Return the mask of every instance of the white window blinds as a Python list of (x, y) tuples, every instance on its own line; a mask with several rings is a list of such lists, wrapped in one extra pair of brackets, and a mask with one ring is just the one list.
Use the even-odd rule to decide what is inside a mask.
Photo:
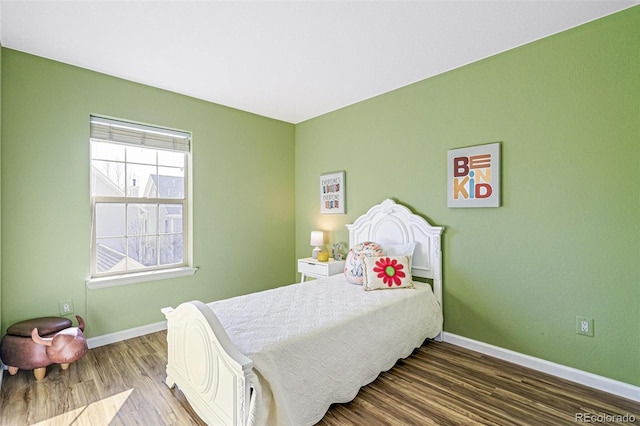
[(190, 133), (122, 121), (95, 116), (90, 116), (90, 138), (115, 143), (131, 145), (139, 145), (157, 149), (186, 152), (190, 152), (190, 143), (191, 137)]

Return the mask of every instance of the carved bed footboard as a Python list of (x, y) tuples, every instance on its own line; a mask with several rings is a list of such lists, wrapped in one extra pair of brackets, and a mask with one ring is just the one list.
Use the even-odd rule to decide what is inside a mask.
[[(171, 388), (177, 385), (198, 415), (207, 423), (213, 425), (248, 425), (253, 423), (252, 389), (250, 381), (253, 362), (237, 350), (212, 310), (200, 301), (184, 302), (175, 309), (169, 307), (161, 310), (167, 319), (168, 360), (166, 384)], [(253, 400), (255, 400), (255, 393), (259, 389), (254, 389)]]

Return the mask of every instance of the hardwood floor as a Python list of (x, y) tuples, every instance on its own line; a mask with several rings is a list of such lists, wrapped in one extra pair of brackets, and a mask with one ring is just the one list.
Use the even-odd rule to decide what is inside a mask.
[(377, 380), (364, 388), (351, 403), (332, 406), (320, 424), (325, 425), (378, 424), (395, 425), (574, 425), (589, 415), (627, 415), (635, 418), (630, 424), (640, 424), (640, 403), (618, 397), (446, 343), (431, 342), (416, 350), (410, 358), (399, 361), (393, 369), (380, 375)]
[[(511, 364), (445, 343), (430, 342), (417, 350), (408, 359), (399, 361), (395, 367), (361, 390), (357, 397), (348, 404), (333, 404), (319, 425), (575, 425), (589, 416), (592, 424), (595, 416), (616, 415), (634, 417), (634, 421), (605, 421), (598, 424), (640, 424), (640, 404)], [(36, 382), (31, 371), (20, 371), (14, 377), (5, 372), (0, 397), (0, 425), (203, 425), (179, 390), (167, 388), (163, 381), (166, 361), (166, 333), (159, 332), (90, 350), (88, 354), (65, 371), (58, 366), (49, 366), (45, 380)]]

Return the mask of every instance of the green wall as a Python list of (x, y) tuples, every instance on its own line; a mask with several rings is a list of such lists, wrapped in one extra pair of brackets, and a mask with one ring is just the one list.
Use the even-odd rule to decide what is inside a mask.
[[(1, 223), (1, 162), (2, 140), (2, 54), (3, 48), (0, 43), (0, 225)], [(2, 288), (1, 257), (2, 253), (1, 238), (1, 225), (0, 228), (0, 325), (1, 327), (2, 309)], [(4, 328), (0, 327), (0, 335), (4, 335)], [(2, 364), (0, 359), (0, 361), (0, 367)]]
[[(309, 256), (308, 233), (315, 228), (330, 231), (330, 243), (349, 240), (345, 225), (385, 198), (393, 198), (427, 217), (433, 224), (446, 226), (443, 238), (445, 331), (640, 386), (640, 202), (637, 188), (640, 180), (640, 6), (296, 125), (296, 256)], [(446, 161), (448, 149), (502, 141), (502, 208), (450, 209), (446, 206)], [(346, 170), (346, 215), (319, 215), (318, 174)], [(595, 338), (580, 336), (575, 333), (575, 316), (595, 318)]]
[[(263, 289), (295, 280), (294, 241), (294, 131), (293, 125), (108, 76), (4, 48), (2, 52), (2, 248), (2, 332), (13, 322), (37, 316), (58, 315), (59, 300), (73, 299), (76, 312), (87, 319), (87, 336), (98, 336), (164, 320), (159, 308), (194, 299), (208, 301)], [(89, 271), (90, 224), (88, 119), (92, 113), (191, 131), (193, 135), (193, 264), (200, 269), (194, 276), (98, 290), (87, 290), (85, 284)]]

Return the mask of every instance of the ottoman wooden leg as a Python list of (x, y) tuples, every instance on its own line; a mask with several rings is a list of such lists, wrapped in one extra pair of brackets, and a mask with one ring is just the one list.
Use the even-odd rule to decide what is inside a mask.
[(42, 380), (46, 375), (46, 367), (41, 367), (43, 368), (37, 368), (33, 370), (36, 380)]
[(19, 369), (20, 368), (16, 367), (9, 366), (8, 369), (10, 375), (14, 375), (17, 374), (17, 373)]
[(70, 364), (68, 363), (64, 363), (60, 364), (60, 365), (63, 370), (69, 369), (68, 368)]

